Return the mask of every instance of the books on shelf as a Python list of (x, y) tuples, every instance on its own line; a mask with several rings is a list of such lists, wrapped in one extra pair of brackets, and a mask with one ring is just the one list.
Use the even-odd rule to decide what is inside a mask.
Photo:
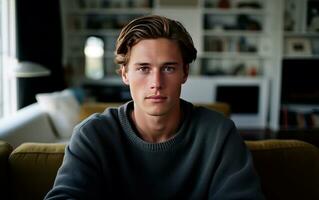
[(294, 128), (303, 129), (308, 129), (319, 128), (319, 110), (317, 109), (312, 109), (307, 111), (292, 109), (284, 106), (281, 108), (280, 115), (280, 124), (282, 129), (296, 129)]

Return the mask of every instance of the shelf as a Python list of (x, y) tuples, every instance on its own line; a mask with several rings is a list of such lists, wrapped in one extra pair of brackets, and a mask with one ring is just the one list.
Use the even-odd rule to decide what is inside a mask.
[(74, 9), (70, 10), (68, 14), (73, 15), (86, 15), (90, 14), (99, 15), (141, 15), (150, 14), (152, 13), (152, 9), (148, 8), (84, 8), (82, 9)]
[(319, 110), (319, 105), (317, 104), (281, 104), (281, 106), (293, 111), (304, 112), (309, 112), (315, 110)]
[(193, 78), (206, 78), (211, 79), (213, 76), (214, 81), (222, 83), (223, 82), (231, 84), (233, 83), (235, 84), (241, 82), (239, 83), (253, 84), (262, 81), (267, 80), (263, 77), (259, 76), (240, 76), (222, 75), (218, 75), (214, 76), (210, 75), (203, 75), (199, 76), (190, 76)]
[(290, 32), (284, 32), (284, 36), (287, 37), (319, 37), (319, 33), (317, 32), (292, 32), (288, 31)]
[(319, 55), (285, 55), (284, 54), (283, 59), (319, 59)]
[(223, 59), (227, 58), (232, 59), (237, 59), (235, 58), (244, 59), (265, 59), (268, 57), (260, 55), (257, 53), (253, 53), (235, 52), (204, 52), (198, 56), (201, 58), (208, 58)]
[(219, 36), (217, 37), (224, 36), (230, 37), (239, 36), (257, 37), (265, 36), (265, 33), (262, 31), (255, 31), (237, 30), (221, 30), (207, 29), (202, 33), (206, 36)]
[(238, 15), (242, 14), (253, 15), (265, 15), (265, 11), (262, 9), (247, 9), (233, 8), (227, 9), (211, 8), (207, 8), (203, 10), (204, 15), (205, 14), (216, 15)]

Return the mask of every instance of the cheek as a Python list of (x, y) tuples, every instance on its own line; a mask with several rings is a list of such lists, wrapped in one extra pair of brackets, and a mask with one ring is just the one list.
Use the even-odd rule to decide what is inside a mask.
[(149, 81), (150, 81), (148, 76), (143, 75), (136, 73), (130, 76), (130, 85), (132, 85), (137, 88), (146, 88), (149, 83)]
[(177, 94), (177, 96), (180, 92), (183, 80), (178, 77), (176, 77), (174, 78), (169, 80), (171, 81), (167, 82), (167, 88), (172, 92)]
[(136, 94), (138, 94), (143, 93), (144, 89), (144, 87), (148, 84), (146, 84), (145, 80), (142, 79), (135, 76), (134, 79), (132, 76), (129, 80), (129, 84), (131, 93), (132, 96), (136, 96)]

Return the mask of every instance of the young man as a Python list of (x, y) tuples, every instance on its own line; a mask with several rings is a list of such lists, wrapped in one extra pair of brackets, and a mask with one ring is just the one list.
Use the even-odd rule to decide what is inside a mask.
[(124, 27), (118, 39), (116, 49), (116, 61), (120, 66), (119, 72), (125, 84), (129, 86), (133, 100), (118, 108), (108, 109), (103, 114), (95, 114), (76, 127), (72, 138), (66, 149), (64, 161), (58, 172), (53, 189), (47, 194), (46, 199), (263, 199), (257, 176), (254, 171), (251, 157), (236, 129), (232, 121), (213, 111), (200, 107), (195, 107), (190, 103), (180, 99), (181, 85), (187, 80), (190, 63), (196, 58), (196, 52), (191, 37), (179, 22), (159, 16), (148, 16), (134, 20)]

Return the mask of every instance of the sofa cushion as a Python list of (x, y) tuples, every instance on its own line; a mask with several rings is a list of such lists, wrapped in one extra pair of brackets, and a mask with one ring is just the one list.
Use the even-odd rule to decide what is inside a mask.
[(21, 144), (25, 142), (53, 142), (57, 141), (57, 136), (52, 127), (48, 114), (45, 112), (43, 112), (38, 103), (34, 103), (20, 110), (16, 113), (10, 116), (0, 119), (0, 140), (8, 142), (11, 146), (16, 147)]
[(263, 191), (267, 199), (319, 199), (319, 192), (318, 188), (319, 184), (319, 149), (315, 146), (308, 143), (296, 140), (264, 140), (260, 141), (245, 141), (252, 153), (256, 170), (260, 177)]
[(56, 175), (58, 169), (62, 163), (64, 155), (65, 144), (59, 144), (51, 143), (53, 144), (35, 143), (24, 143), (13, 151), (9, 158), (9, 162), (11, 170), (11, 184), (13, 199), (19, 200), (22, 199), (43, 199), (46, 194), (50, 189), (53, 185)]
[(76, 98), (71, 90), (67, 89), (59, 92), (48, 93), (36, 94), (36, 98), (40, 106), (44, 111), (48, 113), (52, 121), (57, 132), (61, 138), (70, 138), (73, 132), (74, 127), (79, 121), (80, 105)]

